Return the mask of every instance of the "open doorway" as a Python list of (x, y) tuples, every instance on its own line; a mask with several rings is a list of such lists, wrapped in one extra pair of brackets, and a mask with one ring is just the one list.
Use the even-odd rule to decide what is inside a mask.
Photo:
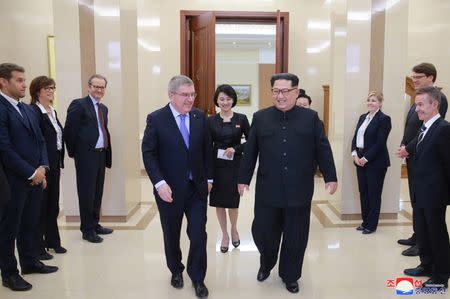
[[(193, 79), (198, 95), (195, 106), (210, 114), (215, 114), (215, 108), (212, 99), (217, 84), (222, 83), (234, 84), (239, 89), (248, 103), (244, 103), (242, 109), (249, 104), (254, 111), (270, 105), (270, 87), (268, 83), (271, 74), (275, 72), (287, 72), (288, 64), (288, 44), (289, 14), (285, 12), (231, 12), (209, 11), (181, 11), (180, 31), (181, 45), (181, 73), (187, 75)], [(236, 44), (241, 43), (240, 47), (242, 49), (251, 47), (252, 42), (254, 50), (258, 49), (258, 58), (256, 62), (258, 66), (257, 78), (242, 80), (235, 76), (234, 82), (224, 77), (217, 76), (216, 65), (219, 71), (226, 72), (229, 67), (224, 59), (225, 52), (234, 52), (225, 50), (230, 39), (235, 39), (236, 45), (231, 43), (232, 47), (239, 48)], [(249, 100), (245, 98), (245, 93), (250, 91)], [(269, 58), (269, 53), (273, 53), (274, 57)], [(224, 33), (227, 29), (231, 34)], [(256, 43), (261, 43), (257, 48)], [(265, 43), (265, 49), (261, 46)], [(247, 115), (251, 111), (245, 111)], [(216, 53), (220, 56), (218, 60)]]

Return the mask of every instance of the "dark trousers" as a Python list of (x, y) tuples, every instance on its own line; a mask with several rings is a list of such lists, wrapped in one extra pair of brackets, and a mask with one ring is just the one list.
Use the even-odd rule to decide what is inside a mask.
[(75, 160), (77, 183), (77, 188), (79, 201), (80, 219), (81, 223), (80, 230), (84, 233), (95, 230), (99, 223), (102, 198), (104, 185), (105, 171), (105, 165), (106, 151), (100, 151), (88, 150), (80, 153), (78, 152), (75, 153)]
[(414, 205), (412, 197), (413, 191), (413, 186), (414, 182), (413, 178), (414, 166), (414, 158), (407, 158), (406, 160), (408, 179), (408, 183), (410, 199), (411, 204), (412, 208), (413, 216), (413, 234), (411, 238), (412, 238), (415, 243), (416, 241), (416, 231), (414, 217)]
[(28, 182), (18, 178), (11, 178), (9, 182), (11, 194), (11, 199), (4, 208), (0, 216), (0, 267), (3, 280), (13, 274), (18, 274), (17, 263), (15, 255), (15, 244), (17, 239), (17, 245), (19, 260), (21, 267), (29, 267), (33, 265), (37, 262), (36, 255), (36, 238), (39, 221), (39, 212), (42, 196), (42, 186), (31, 186)]
[(187, 234), (190, 241), (190, 245), (187, 262), (187, 272), (192, 281), (197, 281), (202, 282), (206, 276), (207, 261), (206, 246), (207, 242), (206, 225), (207, 217), (206, 213), (207, 209), (207, 201), (198, 192), (193, 182), (189, 182), (184, 198), (180, 198), (171, 203), (167, 203), (163, 201), (156, 195), (164, 239), (165, 252), (167, 265), (172, 274), (181, 273), (185, 268), (182, 262), (182, 253), (180, 247), (180, 236), (183, 214), (187, 216)]
[[(56, 248), (61, 246), (61, 242), (58, 227), (57, 220), (60, 208), (59, 206), (60, 188), (60, 168), (57, 167), (49, 171), (46, 176), (47, 184), (47, 188), (43, 192), (43, 194), (40, 217), (39, 236), (38, 254), (43, 253), (46, 248)], [(59, 163), (54, 164), (52, 165), (59, 165)]]
[(421, 265), (431, 267), (433, 270), (433, 277), (440, 279), (448, 279), (448, 275), (450, 275), (450, 246), (448, 233), (445, 219), (446, 211), (446, 207), (432, 208), (415, 208), (414, 215), (414, 220), (416, 224), (416, 228), (417, 242), (419, 247), (420, 255)]
[(291, 207), (281, 208), (269, 206), (260, 203), (256, 200), (254, 211), (254, 220), (252, 226), (252, 233), (254, 241), (260, 254), (260, 267), (266, 271), (270, 271), (275, 265), (277, 261), (281, 238), (282, 238), (279, 266), (279, 276), (286, 282), (296, 282), (301, 276), (303, 261), (309, 235), (310, 217), (311, 205), (303, 207)]
[(387, 168), (363, 167), (356, 166), (360, 198), (362, 218), (362, 226), (367, 229), (375, 231), (377, 228), (379, 218), (381, 203), (381, 198), (385, 176)]

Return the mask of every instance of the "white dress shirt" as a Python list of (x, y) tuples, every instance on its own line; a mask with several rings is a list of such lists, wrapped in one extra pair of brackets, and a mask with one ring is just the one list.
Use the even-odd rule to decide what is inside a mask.
[(89, 94), (89, 96), (94, 106), (97, 119), (98, 129), (99, 137), (96, 144), (95, 149), (104, 148), (104, 140), (103, 133), (100, 122), (98, 111), (98, 105), (96, 104), (100, 103)]
[(426, 128), (423, 134), (422, 140), (422, 142), (425, 137), (429, 129), (433, 124), (433, 123), (441, 117), (439, 113), (437, 114), (427, 121), (428, 122), (423, 123), (423, 126), (424, 124)]
[[(371, 116), (370, 117), (370, 113), (367, 114), (365, 119), (361, 125), (357, 132), (356, 141), (356, 147), (360, 149), (363, 149), (364, 147), (364, 135), (367, 128), (370, 123), (377, 113), (378, 113), (379, 109)], [(357, 156), (357, 153), (355, 149), (352, 153), (352, 156)], [(364, 156), (363, 159), (365, 159), (367, 163), (368, 162), (366, 158)]]
[(50, 107), (51, 113), (49, 114), (47, 110), (45, 108), (40, 102), (36, 102), (36, 104), (40, 109), (42, 113), (43, 114), (47, 114), (57, 134), (57, 148), (58, 150), (62, 150), (62, 131), (57, 122), (56, 118), (56, 114), (54, 109), (51, 105)]

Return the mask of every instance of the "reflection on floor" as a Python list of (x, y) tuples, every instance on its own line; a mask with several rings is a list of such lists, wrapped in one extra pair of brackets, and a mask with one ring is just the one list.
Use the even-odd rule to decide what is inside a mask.
[[(376, 233), (371, 235), (363, 235), (354, 229), (360, 221), (341, 221), (335, 207), (340, 203), (323, 194), (323, 183), (317, 181), (311, 221), (311, 231), (298, 296), (286, 292), (275, 267), (268, 280), (262, 283), (256, 281), (256, 275), (259, 265), (259, 256), (252, 239), (250, 229), (253, 216), (253, 187), (241, 201), (238, 229), (240, 233), (241, 246), (223, 255), (220, 251), (221, 235), (214, 209), (208, 209), (208, 271), (205, 283), (210, 288), (210, 298), (274, 298), (282, 296), (323, 299), (380, 298), (396, 298), (395, 289), (387, 287), (388, 281), (403, 276), (402, 269), (418, 265), (418, 258), (400, 256), (405, 247), (397, 244), (395, 240), (411, 235), (411, 220), (409, 202), (401, 202), (402, 212), (396, 220), (380, 220), (381, 224)], [(47, 264), (60, 266), (60, 271), (47, 275), (32, 274), (24, 276), (33, 286), (33, 290), (25, 293), (15, 293), (4, 287), (0, 288), (0, 299), (18, 298), (49, 299), (75, 298), (79, 299), (100, 298), (196, 298), (186, 273), (184, 289), (176, 290), (170, 286), (170, 273), (166, 270), (161, 229), (148, 178), (142, 180), (144, 198), (140, 210), (124, 224), (103, 224), (117, 230), (111, 235), (106, 235), (102, 244), (92, 244), (82, 240), (77, 223), (64, 223), (64, 216), (60, 219), (63, 244), (70, 252), (57, 256)], [(187, 253), (188, 243), (184, 227), (181, 241), (184, 257)], [(402, 185), (402, 199), (407, 198), (406, 180)], [(437, 298), (450, 298), (446, 295), (433, 295)]]

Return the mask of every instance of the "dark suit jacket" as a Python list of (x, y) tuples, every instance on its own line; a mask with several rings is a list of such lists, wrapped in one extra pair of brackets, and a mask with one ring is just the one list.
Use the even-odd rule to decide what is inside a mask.
[[(39, 120), (39, 125), (43, 136), (46, 143), (47, 153), (49, 162), (49, 166), (51, 170), (57, 168), (64, 168), (64, 158), (65, 154), (64, 143), (64, 138), (62, 138), (62, 149), (60, 152), (57, 148), (57, 133), (48, 115), (43, 113), (37, 105), (31, 105), (35, 112)], [(61, 128), (61, 132), (63, 132), (63, 128), (59, 120), (55, 111), (56, 118), (58, 126)]]
[(416, 208), (439, 208), (444, 206), (450, 204), (450, 194), (449, 190), (450, 186), (450, 124), (442, 118), (438, 118), (428, 130), (422, 142), (417, 147), (414, 157), (414, 179), (412, 199)]
[(296, 106), (290, 110), (284, 113), (273, 106), (259, 111), (254, 114), (249, 136), (244, 153), (239, 174), (238, 182), (244, 184), (250, 184), (257, 159), (259, 155), (259, 167), (257, 172), (256, 193), (256, 201), (263, 202), (267, 205), (276, 207), (303, 206), (310, 204), (313, 195), (314, 185), (314, 175), (318, 164), (326, 182), (337, 181), (336, 172), (331, 148), (328, 140), (324, 132), (323, 126), (316, 111)]
[[(391, 129), (391, 121), (390, 117), (379, 110), (369, 124), (364, 133), (364, 149), (363, 149), (360, 157), (365, 157), (368, 161), (365, 167), (385, 168), (390, 166), (389, 154), (387, 148), (387, 139)], [(357, 132), (365, 120), (368, 113), (361, 115), (358, 121), (352, 143), (352, 151), (357, 150), (356, 144)]]
[[(0, 158), (0, 207), (5, 204), (10, 200), (10, 190), (6, 175), (4, 171), (3, 164)], [(1, 215), (1, 210), (0, 213)]]
[[(418, 132), (423, 122), (419, 119), (415, 110), (410, 110), (407, 115), (405, 125), (403, 138), (401, 144), (406, 146), (407, 152), (411, 155), (415, 150), (415, 145), (417, 141)], [(441, 104), (439, 110), (440, 115), (445, 119), (445, 116), (448, 108), (448, 104), (446, 96), (441, 92)]]
[[(89, 95), (87, 97), (79, 99), (73, 100), (68, 108), (65, 126), (64, 129), (64, 137), (69, 157), (73, 157), (77, 154), (81, 155), (86, 151), (94, 151), (99, 137), (98, 128), (98, 122), (94, 106)], [(109, 145), (106, 151), (106, 167), (111, 168), (112, 162), (111, 137), (108, 128), (108, 110), (106, 106), (100, 103), (99, 109), (102, 109), (104, 117), (105, 127), (108, 135)]]
[[(233, 147), (235, 150), (235, 154), (236, 158), (242, 156), (245, 146), (245, 142), (241, 144), (241, 139), (244, 134), (246, 141), (248, 137), (250, 126), (246, 115), (234, 112), (232, 117), (230, 121), (232, 130), (232, 136), (230, 144), (225, 144), (222, 142), (223, 136), (221, 135), (223, 123), (223, 120), (218, 113), (216, 115), (208, 117), (208, 123), (209, 129), (213, 142), (214, 153), (214, 157), (217, 157), (217, 153), (218, 149), (224, 149), (228, 147)], [(220, 159), (214, 159), (216, 165), (222, 163), (226, 164), (228, 161)], [(240, 158), (232, 160), (236, 162), (240, 161)]]
[[(208, 129), (206, 117), (204, 113), (194, 107), (189, 114), (190, 118), (190, 123), (189, 150), (185, 145), (183, 138), (168, 104), (166, 106), (148, 115), (147, 120), (147, 124), (142, 143), (142, 154), (145, 167), (153, 185), (164, 179), (169, 186), (171, 187), (174, 203), (182, 201), (189, 181), (188, 176), (191, 170), (194, 182), (200, 195), (206, 200), (208, 194), (207, 185), (207, 179), (213, 179), (211, 138)], [(154, 190), (155, 197), (160, 200), (155, 188)]]
[(19, 113), (4, 97), (0, 95), (0, 154), (3, 164), (5, 172), (9, 180), (13, 177), (24, 182), (28, 181), (28, 178), (31, 177), (39, 166), (49, 166), (44, 138), (39, 127), (38, 120), (32, 108), (24, 103), (23, 107), (29, 122), (23, 117)]

